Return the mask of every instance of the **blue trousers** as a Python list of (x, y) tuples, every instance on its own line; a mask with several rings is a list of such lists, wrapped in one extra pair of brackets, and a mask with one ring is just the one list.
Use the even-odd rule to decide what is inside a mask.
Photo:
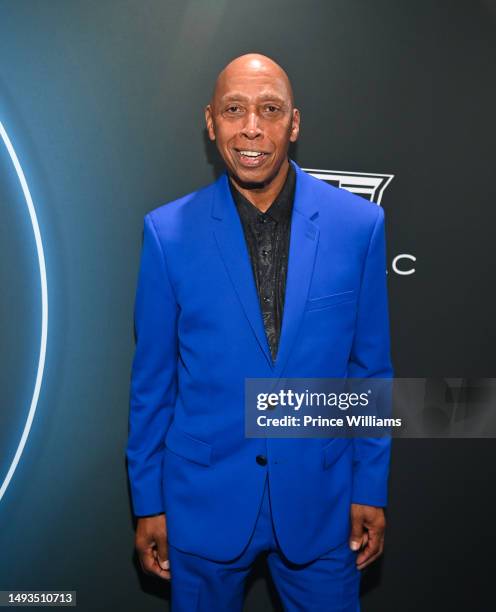
[(296, 565), (285, 559), (278, 545), (271, 514), (269, 485), (266, 477), (263, 497), (254, 530), (247, 545), (241, 555), (229, 562), (217, 562), (192, 554), (184, 552), (169, 544), (169, 554), (171, 573), (171, 612), (242, 612), (246, 579), (257, 556), (261, 553), (266, 553), (269, 570), (286, 612), (360, 612), (359, 597), (360, 571), (356, 567), (357, 552), (351, 551), (347, 541), (312, 562), (302, 565)]

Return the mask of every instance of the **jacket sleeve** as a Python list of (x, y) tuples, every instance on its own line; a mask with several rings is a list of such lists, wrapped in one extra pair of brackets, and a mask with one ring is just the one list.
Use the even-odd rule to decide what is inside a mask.
[[(362, 276), (355, 333), (348, 368), (348, 376), (354, 378), (374, 377), (391, 380), (394, 374), (391, 362), (386, 267), (386, 257), (384, 211), (378, 206), (378, 214), (371, 236)], [(387, 495), (391, 442), (390, 437), (353, 437), (354, 453), (352, 503), (379, 506), (387, 506)]]
[(151, 215), (147, 214), (144, 219), (144, 227), (140, 266), (135, 300), (134, 317), (136, 345), (131, 371), (129, 429), (126, 453), (133, 508), (136, 517), (164, 512), (162, 496), (162, 461), (165, 437), (172, 419), (177, 390), (177, 304), (169, 278), (166, 261)]

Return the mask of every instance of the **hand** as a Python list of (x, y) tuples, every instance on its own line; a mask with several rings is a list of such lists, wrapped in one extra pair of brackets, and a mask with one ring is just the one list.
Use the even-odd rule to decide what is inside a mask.
[(170, 580), (171, 576), (169, 563), (166, 518), (164, 513), (154, 516), (138, 518), (136, 531), (135, 544), (142, 570), (147, 574), (154, 575), (166, 580)]
[(352, 550), (364, 549), (359, 554), (356, 561), (358, 570), (362, 569), (371, 563), (382, 554), (384, 546), (385, 517), (383, 508), (380, 507), (351, 503), (351, 521), (350, 546)]

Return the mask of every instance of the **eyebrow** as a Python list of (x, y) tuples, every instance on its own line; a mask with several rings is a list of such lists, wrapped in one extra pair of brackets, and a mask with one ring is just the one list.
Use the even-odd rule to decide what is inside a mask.
[[(241, 92), (231, 92), (225, 95), (220, 99), (221, 104), (231, 101), (245, 101), (249, 100), (248, 96)], [(272, 92), (263, 92), (258, 96), (256, 98), (257, 101), (268, 101), (266, 100), (276, 101), (281, 104), (285, 104), (285, 100), (278, 95)]]

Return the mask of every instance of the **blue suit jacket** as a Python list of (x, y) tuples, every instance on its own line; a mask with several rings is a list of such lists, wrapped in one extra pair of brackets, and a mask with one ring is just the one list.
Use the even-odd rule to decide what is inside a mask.
[[(221, 561), (239, 555), (252, 532), (261, 500), (265, 475), (269, 473), (272, 509), (278, 540), (285, 555), (296, 564), (310, 561), (349, 538), (351, 502), (386, 506), (390, 440), (382, 438), (255, 439), (244, 436), (244, 377), (391, 377), (383, 208), (310, 176), (292, 162), (297, 174), (291, 230), (284, 315), (277, 358), (273, 364), (264, 329), (251, 265), (241, 223), (224, 173), (215, 183), (146, 214), (135, 308), (136, 349), (132, 367), (127, 457), (134, 512), (139, 516), (166, 511), (169, 541), (180, 549)], [(255, 459), (260, 453), (268, 457), (268, 466), (260, 466)]]

